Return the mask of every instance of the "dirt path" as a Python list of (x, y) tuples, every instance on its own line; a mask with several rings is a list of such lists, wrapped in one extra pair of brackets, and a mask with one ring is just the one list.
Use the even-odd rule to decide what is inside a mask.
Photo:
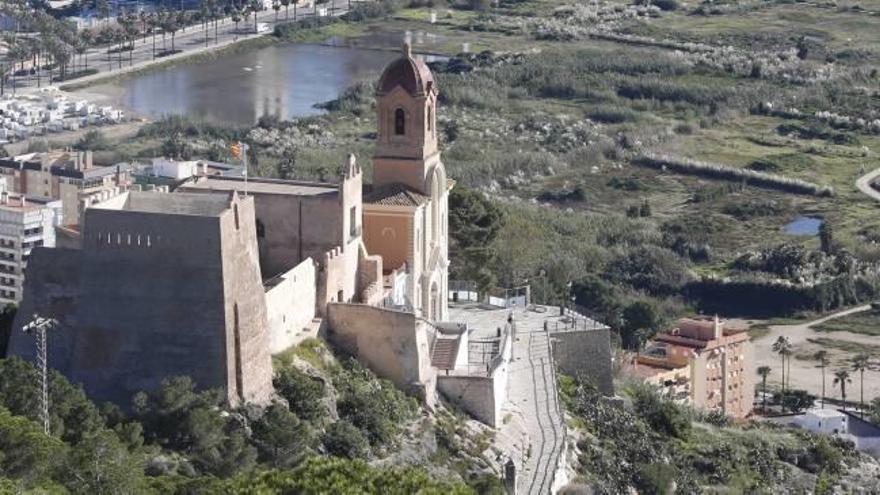
[(876, 200), (880, 201), (880, 192), (871, 186), (871, 182), (880, 175), (880, 168), (875, 170), (864, 175), (857, 179), (856, 186), (860, 191)]
[[(868, 304), (836, 313), (807, 323), (792, 325), (775, 325), (770, 327), (769, 333), (753, 341), (755, 361), (754, 367), (770, 366), (772, 370), (768, 383), (777, 385), (781, 383), (781, 361), (779, 355), (772, 351), (772, 344), (780, 336), (787, 336), (792, 344), (794, 353), (790, 366), (790, 386), (795, 389), (804, 389), (815, 395), (821, 394), (821, 371), (812, 359), (803, 359), (822, 349), (828, 351), (831, 363), (826, 370), (826, 395), (839, 398), (839, 389), (832, 384), (834, 371), (843, 368), (849, 369), (853, 352), (838, 348), (842, 346), (857, 348), (862, 347), (867, 351), (872, 348), (880, 350), (880, 338), (843, 331), (837, 332), (817, 332), (810, 327), (832, 319), (871, 309)], [(875, 368), (865, 372), (864, 389), (866, 401), (880, 396), (880, 369)], [(860, 381), (858, 374), (851, 372), (853, 383), (847, 387), (847, 396), (849, 400), (858, 400)], [(832, 345), (821, 345), (809, 339), (827, 339)], [(760, 383), (760, 377), (756, 377), (756, 383)]]

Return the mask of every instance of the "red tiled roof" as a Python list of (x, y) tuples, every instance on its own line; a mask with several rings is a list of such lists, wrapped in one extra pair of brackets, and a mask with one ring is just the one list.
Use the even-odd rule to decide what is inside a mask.
[(380, 95), (391, 92), (395, 87), (400, 86), (412, 96), (423, 95), (435, 89), (433, 76), (430, 70), (424, 62), (411, 56), (408, 47), (404, 51), (404, 56), (396, 60), (387, 66), (379, 80), (377, 90)]
[(392, 206), (400, 206), (417, 207), (424, 204), (428, 201), (428, 197), (402, 184), (394, 183), (373, 190), (366, 194), (363, 199), (364, 203)]

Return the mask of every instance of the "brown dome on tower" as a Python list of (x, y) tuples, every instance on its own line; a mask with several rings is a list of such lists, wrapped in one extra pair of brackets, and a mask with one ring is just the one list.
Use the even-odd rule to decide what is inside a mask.
[(395, 87), (400, 86), (412, 96), (421, 96), (435, 90), (434, 80), (431, 71), (423, 61), (413, 58), (409, 43), (405, 43), (403, 47), (403, 56), (387, 66), (379, 80), (377, 87), (377, 94), (386, 94), (392, 91)]

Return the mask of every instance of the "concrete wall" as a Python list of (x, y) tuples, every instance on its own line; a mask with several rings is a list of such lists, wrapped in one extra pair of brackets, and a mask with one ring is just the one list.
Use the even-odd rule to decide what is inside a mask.
[(430, 365), (430, 344), (432, 327), (412, 313), (359, 304), (332, 303), (328, 305), (328, 338), (347, 353), (355, 357), (380, 376), (388, 379), (408, 393), (418, 396), (429, 406), (433, 406), (436, 386), (435, 370)]
[(498, 413), (503, 402), (496, 400), (496, 386), (501, 386), (501, 380), (495, 380), (491, 377), (458, 375), (447, 376), (440, 374), (437, 378), (437, 388), (447, 400), (468, 413), (478, 420), (492, 427), (497, 427), (500, 420)]
[(310, 323), (316, 314), (316, 265), (310, 257), (297, 266), (270, 282), (271, 286), (266, 289), (266, 302), (270, 331), (270, 351), (274, 354), (280, 352), (297, 343), (302, 329)]
[(613, 379), (611, 363), (611, 354), (609, 330), (605, 329), (596, 330), (557, 332), (551, 334), (554, 361), (562, 373), (572, 376), (577, 376), (582, 373), (592, 380), (602, 393), (608, 395), (613, 394)]
[[(494, 368), (489, 376), (469, 376), (463, 373), (454, 373), (449, 375), (439, 374), (437, 378), (437, 388), (448, 400), (482, 422), (494, 428), (498, 427), (502, 422), (501, 409), (508, 397), (509, 373), (509, 368), (512, 355), (512, 340), (509, 333), (502, 344), (500, 351), (502, 358), (499, 364)], [(466, 360), (467, 352), (463, 352)]]

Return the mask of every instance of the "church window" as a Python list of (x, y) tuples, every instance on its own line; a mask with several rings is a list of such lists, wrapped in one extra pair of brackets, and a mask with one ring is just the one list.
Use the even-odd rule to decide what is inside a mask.
[(427, 127), (429, 132), (433, 130), (433, 109), (429, 105), (428, 109), (427, 120)]
[(233, 212), (234, 210), (234, 218), (235, 230), (239, 230), (240, 226), (239, 217), (238, 205), (234, 205)]
[(394, 123), (395, 131), (395, 135), (405, 135), (405, 111), (400, 108), (396, 109), (394, 114), (395, 118)]
[(358, 207), (354, 206), (350, 208), (350, 235), (355, 236), (359, 235), (359, 231), (357, 223), (357, 208)]

